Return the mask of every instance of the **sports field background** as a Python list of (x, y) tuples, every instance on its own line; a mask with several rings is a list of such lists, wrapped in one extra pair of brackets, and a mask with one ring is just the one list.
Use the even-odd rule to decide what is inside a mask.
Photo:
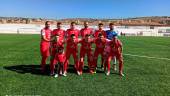
[[(74, 72), (74, 70), (70, 69), (67, 77), (55, 78), (51, 77), (47, 75), (41, 75), (39, 71), (40, 59), (41, 59), (40, 54), (39, 48), (40, 36), (38, 35), (22, 35), (0, 34), (0, 96), (4, 96), (11, 95), (11, 96), (18, 95), (24, 96), (25, 95), (51, 96), (111, 96), (115, 95), (116, 96), (170, 96), (170, 60), (153, 59), (141, 57), (137, 57), (124, 55), (124, 71), (125, 77), (122, 78), (117, 74), (112, 71), (110, 76), (106, 76), (100, 69), (97, 74), (92, 75), (88, 73), (85, 73), (81, 76), (77, 76)], [(145, 56), (149, 56), (159, 58), (170, 58), (170, 37), (118, 37), (122, 40), (124, 47), (123, 53), (127, 54), (131, 54)], [(71, 64), (73, 64), (73, 60), (71, 58)]]

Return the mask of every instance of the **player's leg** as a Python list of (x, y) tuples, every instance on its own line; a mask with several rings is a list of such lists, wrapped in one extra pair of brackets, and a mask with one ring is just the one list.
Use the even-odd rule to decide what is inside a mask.
[(81, 50), (80, 52), (80, 56), (79, 67), (79, 72), (83, 73), (81, 72), (83, 72), (84, 62), (85, 52)]
[(64, 75), (66, 76), (67, 71), (68, 67), (68, 63), (71, 53), (70, 51), (66, 51), (66, 57), (64, 63)]
[(93, 61), (89, 60), (89, 66), (90, 64), (89, 71), (91, 74), (97, 73), (96, 72), (96, 68)]
[(110, 56), (109, 61), (107, 64), (107, 71), (106, 75), (110, 75), (110, 65), (112, 64), (110, 64), (112, 56), (111, 58)]
[(40, 49), (42, 58), (41, 61), (41, 72), (45, 73), (43, 72), (45, 72), (46, 61), (50, 54), (49, 49), (49, 44), (41, 44)]
[(95, 68), (97, 68), (97, 64), (98, 58), (99, 53), (98, 50), (95, 49), (94, 56), (94, 64)]
[(116, 71), (117, 70), (116, 65), (116, 57), (114, 55), (112, 59), (113, 59), (113, 70)]
[(74, 66), (78, 74), (79, 75), (83, 74), (79, 72), (79, 66), (78, 57), (77, 50), (76, 52), (72, 52), (74, 53), (72, 54), (74, 59)]
[(45, 72), (46, 61), (48, 57), (49, 56), (42, 56), (41, 65), (41, 72), (45, 73), (43, 72)]
[(109, 55), (106, 55), (109, 53), (106, 53), (102, 56), (106, 57), (104, 59), (104, 71), (106, 71), (107, 64), (109, 61), (108, 62), (109, 58)]
[(93, 55), (92, 50), (91, 50), (87, 52), (87, 60), (88, 64), (88, 68), (89, 70), (93, 61)]
[(102, 51), (100, 52), (102, 61), (101, 64), (101, 69), (103, 69), (104, 63), (104, 57), (105, 59), (103, 52), (105, 51)]
[[(108, 56), (105, 63), (104, 64), (104, 70), (106, 73), (106, 75), (110, 75), (110, 64), (112, 57), (113, 56)], [(106, 71), (106, 69), (107, 69), (107, 70)]]
[(55, 58), (56, 52), (54, 48), (53, 48), (51, 52), (50, 65), (50, 75), (54, 75), (55, 74), (54, 71), (56, 63), (53, 61), (55, 60), (57, 56)]
[(123, 71), (123, 57), (121, 53), (119, 55), (119, 52), (116, 56), (117, 60), (118, 58), (119, 64), (119, 74), (122, 76), (124, 76)]
[(63, 76), (65, 75), (63, 75), (64, 73), (64, 65), (62, 61), (61, 64), (61, 71), (60, 71)]
[(94, 62), (94, 58), (92, 50), (88, 51), (87, 56), (88, 64), (89, 72), (92, 74), (97, 72), (95, 72), (96, 68)]
[(57, 65), (57, 72), (54, 76), (56, 79), (60, 74), (60, 65), (61, 67), (60, 63), (60, 61)]

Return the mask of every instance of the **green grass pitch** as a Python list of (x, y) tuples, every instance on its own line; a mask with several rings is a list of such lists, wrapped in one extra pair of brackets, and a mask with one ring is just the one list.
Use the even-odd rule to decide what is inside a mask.
[[(122, 41), (124, 46), (123, 50), (124, 54), (132, 54), (136, 55), (156, 57), (151, 59), (152, 58), (139, 57), (124, 55), (124, 71), (125, 77), (120, 78), (120, 76), (112, 71), (110, 76), (106, 76), (102, 71), (98, 71), (98, 73), (92, 75), (88, 73), (85, 73), (81, 76), (77, 76), (74, 71), (70, 69), (67, 77), (55, 78), (51, 77), (47, 75), (43, 75), (39, 74), (40, 56), (39, 45), (40, 39), (40, 35), (15, 35), (1, 34), (0, 37), (0, 96), (14, 96), (18, 95), (22, 96), (27, 95), (36, 96), (170, 96), (170, 60), (162, 60), (157, 58), (170, 58), (170, 37), (119, 37)], [(71, 59), (70, 63), (73, 64), (73, 59)]]

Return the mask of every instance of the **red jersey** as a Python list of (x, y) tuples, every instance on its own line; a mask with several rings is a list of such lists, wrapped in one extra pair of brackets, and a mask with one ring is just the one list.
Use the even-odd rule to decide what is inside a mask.
[(88, 35), (92, 34), (92, 29), (90, 28), (84, 28), (80, 30), (81, 37), (85, 37), (86, 34), (90, 34)]
[(112, 40), (110, 44), (111, 50), (113, 52), (120, 52), (120, 49), (118, 49), (122, 47), (122, 45), (121, 41), (117, 39), (115, 43), (114, 44)]
[(66, 36), (69, 37), (73, 34), (75, 34), (76, 38), (78, 38), (79, 34), (79, 30), (77, 29), (68, 29), (66, 32)]
[(106, 42), (107, 42), (105, 38), (103, 39), (102, 40), (97, 38), (97, 39), (94, 40), (95, 45), (96, 43), (96, 48), (99, 49), (104, 49)]
[[(47, 40), (50, 40), (51, 39), (51, 35), (52, 31), (51, 29), (43, 28), (41, 31), (41, 35), (46, 37)], [(43, 39), (41, 39), (42, 42), (47, 42)]]
[(106, 37), (106, 32), (103, 30), (96, 30), (94, 34), (94, 37), (97, 38), (100, 33), (104, 36), (105, 39)]
[(57, 41), (54, 41), (51, 43), (54, 49), (55, 48), (60, 47), (64, 47), (64, 43), (63, 40), (58, 40), (60, 41), (55, 42)]
[(91, 38), (88, 42), (84, 39), (83, 39), (80, 41), (81, 45), (81, 50), (88, 50), (86, 51), (91, 50), (92, 45), (93, 41)]
[(77, 46), (78, 42), (79, 44), (79, 40), (77, 39), (76, 38), (74, 42), (70, 39), (68, 39), (67, 42), (67, 50), (77, 50), (78, 49)]
[(58, 61), (59, 62), (65, 63), (64, 62), (66, 58), (65, 53), (61, 53), (63, 54), (58, 54), (57, 53), (56, 58)]
[(58, 34), (61, 40), (64, 40), (65, 34), (65, 30), (61, 29), (54, 29), (52, 32), (52, 36), (54, 36)]
[(58, 55), (63, 54), (64, 54), (64, 46), (62, 44), (61, 46), (57, 46), (56, 51)]
[(58, 46), (56, 49), (56, 53), (57, 53), (55, 57), (57, 60), (57, 61), (61, 63), (61, 62), (64, 63), (65, 59), (66, 59), (64, 51), (64, 46)]

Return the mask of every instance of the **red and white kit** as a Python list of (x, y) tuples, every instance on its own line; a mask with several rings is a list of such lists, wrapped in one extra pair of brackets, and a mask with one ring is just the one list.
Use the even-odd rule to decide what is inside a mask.
[(116, 58), (119, 62), (119, 73), (122, 73), (123, 69), (123, 63), (122, 48), (122, 44), (120, 40), (116, 39), (116, 41), (115, 42), (111, 41), (110, 41), (107, 43), (111, 46), (110, 47), (109, 49), (109, 45), (107, 49), (105, 49), (106, 53), (110, 53), (106, 56), (106, 60), (104, 68), (106, 71), (106, 66), (107, 68), (107, 69), (110, 73), (110, 61), (111, 61), (113, 57), (117, 57)]
[[(50, 65), (53, 65), (57, 63), (57, 60), (54, 58), (56, 53), (56, 47), (58, 42), (53, 41), (51, 44), (51, 58)], [(52, 32), (51, 37), (53, 37), (57, 35), (59, 36), (59, 42), (60, 42), (64, 41), (65, 33), (66, 32), (62, 29), (54, 29)]]
[(66, 59), (64, 63), (64, 71), (67, 72), (68, 66), (68, 61), (71, 55), (73, 55), (75, 65), (74, 63), (74, 66), (78, 72), (79, 65), (78, 67), (78, 48), (77, 43), (78, 45), (79, 41), (80, 40), (76, 39), (73, 41), (70, 37), (67, 41), (66, 52)]
[(79, 30), (77, 29), (68, 29), (66, 32), (66, 36), (68, 40), (73, 33), (77, 39), (79, 35)]
[(94, 34), (94, 37), (97, 38), (98, 38), (98, 35), (101, 34), (105, 37), (103, 38), (106, 38), (106, 32), (103, 30), (96, 30)]
[(83, 58), (83, 62), (82, 60), (80, 60), (79, 65), (79, 70), (82, 74), (84, 63), (84, 58), (86, 54), (87, 56), (88, 62), (88, 66), (90, 70), (90, 66), (93, 66), (91, 64), (93, 63), (89, 63), (93, 61), (91, 57), (93, 55), (92, 52), (92, 46), (93, 40), (91, 39), (87, 41), (84, 39), (83, 39), (78, 43), (81, 43), (80, 54), (80, 58)]
[(94, 63), (96, 68), (97, 66), (98, 56), (101, 55), (102, 57), (102, 65), (104, 60), (103, 58), (104, 58), (103, 54), (106, 42), (106, 39), (105, 38), (101, 39), (98, 38), (94, 40), (94, 42), (96, 46), (94, 53)]
[(92, 29), (90, 28), (84, 28), (80, 30), (80, 34), (83, 39), (87, 34), (92, 35), (93, 33)]
[(52, 55), (53, 57), (51, 59), (50, 66), (51, 74), (55, 73), (54, 72), (56, 62), (59, 62), (61, 58), (60, 59), (56, 58), (56, 55), (60, 54), (59, 53), (58, 49), (63, 48), (64, 48), (64, 44), (63, 40), (60, 40), (56, 42), (54, 40), (51, 45), (52, 45)]
[[(41, 30), (41, 37), (40, 50), (42, 58), (41, 63), (41, 70), (44, 71), (45, 70), (45, 66), (47, 58), (50, 56), (50, 42), (51, 34), (52, 30), (48, 28), (45, 28)], [(44, 37), (49, 41), (44, 40), (43, 37)]]

